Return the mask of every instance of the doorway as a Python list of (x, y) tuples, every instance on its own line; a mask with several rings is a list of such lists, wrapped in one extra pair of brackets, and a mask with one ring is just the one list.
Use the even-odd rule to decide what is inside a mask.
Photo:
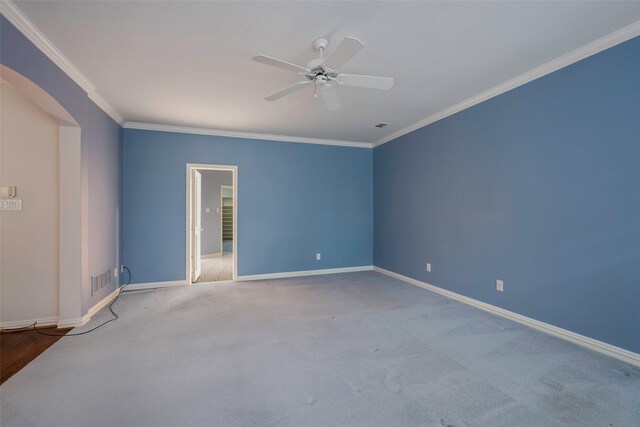
[[(0, 265), (2, 294), (0, 329), (12, 329), (30, 327), (36, 320), (39, 326), (75, 327), (81, 325), (83, 294), (86, 290), (81, 279), (88, 276), (86, 259), (87, 233), (81, 225), (87, 224), (82, 193), (86, 180), (82, 179), (81, 128), (71, 114), (42, 88), (16, 71), (0, 64), (2, 148), (1, 185), (15, 187), (13, 194), (5, 200), (11, 212), (3, 212), (0, 216), (3, 254)], [(35, 254), (39, 268), (29, 268)], [(23, 164), (30, 164), (35, 170), (25, 170)]]
[(237, 167), (216, 165), (188, 164), (187, 169), (187, 235), (187, 277), (188, 283), (195, 284), (237, 280)]
[(221, 209), (220, 222), (220, 244), (222, 255), (233, 254), (233, 213), (234, 209), (233, 186), (223, 184), (220, 187), (220, 205)]

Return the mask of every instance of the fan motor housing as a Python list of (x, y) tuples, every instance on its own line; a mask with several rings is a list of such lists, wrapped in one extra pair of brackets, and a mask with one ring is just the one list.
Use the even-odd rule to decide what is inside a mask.
[(310, 80), (314, 80), (319, 76), (325, 76), (329, 80), (334, 80), (337, 76), (338, 73), (332, 70), (327, 69), (323, 67), (321, 59), (312, 59), (308, 64), (307, 67), (311, 72), (305, 76)]
[(320, 58), (318, 58), (316, 59), (310, 60), (307, 66), (307, 68), (313, 72), (317, 69), (322, 69), (321, 64), (322, 66), (322, 62)]

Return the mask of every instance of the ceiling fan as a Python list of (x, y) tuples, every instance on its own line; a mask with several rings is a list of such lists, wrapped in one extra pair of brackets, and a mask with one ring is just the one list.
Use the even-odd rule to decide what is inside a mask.
[(328, 110), (333, 111), (341, 109), (342, 105), (334, 87), (334, 83), (346, 86), (353, 86), (376, 89), (390, 89), (394, 82), (393, 78), (351, 74), (341, 74), (337, 70), (359, 52), (365, 46), (359, 39), (352, 37), (346, 37), (337, 47), (328, 58), (324, 58), (324, 52), (329, 42), (325, 39), (318, 39), (312, 44), (320, 52), (320, 58), (311, 60), (306, 67), (301, 66), (268, 56), (260, 54), (251, 58), (255, 61), (287, 70), (292, 71), (304, 76), (307, 79), (294, 84), (265, 98), (269, 101), (275, 101), (285, 96), (302, 89), (312, 84), (314, 85), (314, 98), (319, 92)]

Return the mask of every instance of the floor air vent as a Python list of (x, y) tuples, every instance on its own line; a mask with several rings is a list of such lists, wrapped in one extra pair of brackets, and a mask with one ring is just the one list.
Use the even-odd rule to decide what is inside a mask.
[(112, 280), (111, 270), (107, 270), (99, 274), (91, 277), (91, 296), (95, 295), (101, 290), (106, 287), (110, 285)]

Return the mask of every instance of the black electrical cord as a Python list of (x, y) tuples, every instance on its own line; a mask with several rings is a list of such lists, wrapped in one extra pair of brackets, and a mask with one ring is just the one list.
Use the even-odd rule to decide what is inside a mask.
[(96, 330), (101, 327), (118, 319), (119, 317), (112, 307), (116, 302), (122, 293), (124, 289), (131, 283), (131, 273), (129, 269), (125, 266), (122, 268), (127, 271), (128, 275), (128, 280), (126, 284), (119, 288), (119, 292), (115, 299), (109, 304), (109, 309), (114, 317), (91, 329), (86, 331), (73, 334), (56, 334), (44, 332), (36, 328), (37, 322), (32, 325), (33, 330), (38, 333), (42, 335), (51, 336), (70, 337), (84, 335)]

